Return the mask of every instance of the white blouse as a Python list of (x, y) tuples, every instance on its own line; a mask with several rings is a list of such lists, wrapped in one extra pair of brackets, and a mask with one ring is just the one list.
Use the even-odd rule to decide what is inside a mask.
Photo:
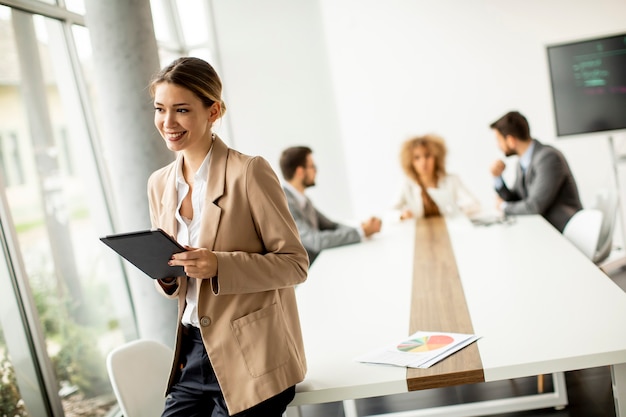
[[(453, 215), (460, 211), (467, 214), (480, 210), (480, 203), (463, 184), (459, 177), (453, 174), (449, 174), (439, 179), (437, 188), (427, 188), (428, 193), (437, 205), (442, 215)], [(410, 210), (415, 218), (424, 216), (424, 210), (420, 186), (412, 180), (407, 179), (401, 191), (401, 195), (394, 208), (401, 211)]]

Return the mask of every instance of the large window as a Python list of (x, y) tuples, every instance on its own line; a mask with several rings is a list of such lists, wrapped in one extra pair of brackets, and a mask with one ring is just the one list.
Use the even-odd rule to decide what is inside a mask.
[[(0, 263), (7, 264), (5, 277), (0, 280), (0, 292), (15, 297), (2, 307), (10, 310), (12, 327), (0, 326), (0, 415), (42, 417), (42, 412), (54, 416), (104, 416), (117, 406), (105, 369), (105, 358), (110, 349), (137, 336), (131, 302), (121, 264), (112, 262), (106, 248), (96, 237), (110, 231), (110, 217), (98, 169), (99, 164), (93, 147), (95, 127), (90, 125), (89, 74), (90, 62), (88, 34), (84, 27), (72, 26), (61, 20), (0, 6), (0, 45), (3, 55), (0, 65), (0, 154), (2, 164), (0, 187), (4, 209), (1, 218), (7, 249)], [(21, 378), (21, 369), (11, 366), (27, 358), (32, 364), (32, 378)]]
[[(122, 264), (96, 237), (112, 232), (108, 193), (98, 149), (97, 107), (99, 102), (93, 83), (93, 62), (88, 30), (84, 23), (85, 6), (83, 0), (0, 1), (0, 146), (0, 325), (0, 416), (23, 417), (112, 417), (117, 407), (105, 369), (105, 356), (116, 346), (137, 337), (136, 321)], [(182, 55), (198, 56), (216, 64), (210, 0), (150, 0), (161, 62), (166, 63)]]

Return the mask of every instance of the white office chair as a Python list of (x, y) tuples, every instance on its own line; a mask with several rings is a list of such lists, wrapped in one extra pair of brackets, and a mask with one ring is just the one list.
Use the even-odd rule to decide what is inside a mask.
[(578, 211), (567, 223), (563, 231), (563, 235), (569, 240), (586, 256), (591, 260), (593, 260), (599, 240), (603, 216), (602, 210), (588, 208)]
[(597, 247), (592, 259), (594, 263), (599, 264), (609, 256), (612, 249), (613, 237), (618, 211), (618, 207), (619, 203), (617, 193), (607, 189), (601, 189), (596, 195), (596, 200), (593, 207), (603, 212), (603, 218)]
[(150, 340), (135, 340), (116, 348), (108, 354), (106, 362), (108, 374), (116, 397), (122, 413), (124, 417), (150, 417), (159, 416), (163, 412), (165, 401), (165, 392), (172, 361), (173, 353), (172, 349), (158, 342)]

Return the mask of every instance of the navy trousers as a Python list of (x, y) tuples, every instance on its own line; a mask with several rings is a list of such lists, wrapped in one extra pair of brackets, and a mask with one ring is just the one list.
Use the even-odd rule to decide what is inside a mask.
[(232, 416), (228, 413), (225, 401), (202, 341), (199, 329), (193, 327), (186, 329), (182, 344), (181, 359), (184, 365), (179, 373), (177, 380), (166, 400), (165, 408), (162, 417), (281, 417), (287, 406), (293, 399), (295, 395), (295, 386), (289, 388), (281, 393), (246, 410)]

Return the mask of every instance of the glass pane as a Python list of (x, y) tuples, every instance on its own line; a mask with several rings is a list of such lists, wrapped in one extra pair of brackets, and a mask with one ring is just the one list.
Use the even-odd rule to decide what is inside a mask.
[(189, 56), (191, 56), (203, 59), (210, 63), (212, 64), (210, 65), (217, 66), (216, 61), (213, 55), (211, 50), (207, 48), (199, 48), (195, 49), (190, 49), (189, 54)]
[(163, 0), (150, 0), (155, 36), (158, 42), (169, 44), (173, 44), (175, 41), (175, 37), (174, 30), (171, 25), (171, 20), (168, 16), (167, 6), (167, 2)]
[[(127, 285), (120, 263), (99, 240), (98, 236), (110, 233), (111, 227), (91, 139), (95, 128), (87, 125), (85, 115), (90, 79), (80, 84), (72, 66), (61, 22), (16, 11), (12, 14), (0, 14), (0, 31), (4, 45), (3, 58), (14, 70), (0, 72), (0, 151), (4, 176), (8, 179), (5, 191), (27, 277), (27, 283), (33, 295), (50, 363), (57, 380), (57, 390), (67, 417), (105, 416), (116, 404), (105, 368), (105, 356), (112, 348), (137, 336)], [(91, 68), (89, 51), (84, 50), (87, 33), (85, 29), (73, 31), (82, 53), (78, 54), (84, 74)]]
[(15, 371), (8, 353), (3, 331), (1, 324), (0, 327), (0, 416), (25, 417), (29, 416), (26, 410), (17, 384)]
[(180, 25), (183, 32), (184, 40), (187, 47), (192, 47), (195, 45), (207, 45), (209, 37), (209, 26), (207, 19), (209, 15), (206, 9), (206, 0), (180, 0), (176, 2), (180, 19)]
[(83, 15), (85, 14), (85, 7), (84, 0), (65, 0), (65, 5), (68, 10), (75, 13)]

